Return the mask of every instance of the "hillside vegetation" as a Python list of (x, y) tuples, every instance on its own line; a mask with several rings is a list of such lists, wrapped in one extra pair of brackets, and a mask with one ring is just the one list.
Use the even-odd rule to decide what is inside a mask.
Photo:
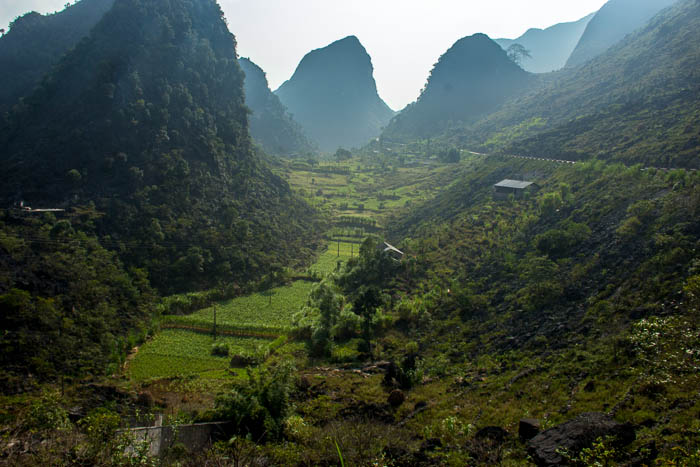
[[(635, 33), (579, 67), (536, 76), (521, 69), (498, 44), (481, 34), (461, 39), (439, 59), (418, 101), (404, 109), (377, 138), (380, 117), (390, 111), (377, 95), (368, 54), (353, 35), (307, 55), (278, 95), (297, 101), (287, 112), (269, 93), (262, 70), (237, 57), (235, 40), (215, 0), (115, 0), (114, 6), (4, 119), (0, 131), (0, 336), (0, 465), (418, 466), (529, 465), (697, 467), (700, 462), (700, 198), (700, 105), (700, 0), (680, 0)], [(328, 156), (279, 159), (263, 154), (249, 133), (259, 103), (281, 125), (313, 117)], [(280, 129), (276, 141), (302, 141)], [(360, 148), (336, 148), (340, 144), (366, 144)]]
[(235, 53), (235, 43), (216, 2), (128, 0), (118, 1), (88, 37), (67, 55), (36, 91), (11, 117), (0, 133), (3, 197), (7, 205), (22, 200), (36, 207), (65, 207), (88, 204), (100, 214), (96, 220), (96, 234), (130, 266), (145, 267), (153, 285), (162, 291), (194, 290), (213, 286), (222, 281), (245, 281), (269, 270), (271, 266), (309, 257), (309, 233), (314, 212), (291, 193), (287, 183), (273, 174), (252, 149), (244, 103), (243, 78)]
[(42, 15), (36, 12), (30, 12), (14, 20), (10, 25), (9, 31), (0, 38), (0, 67), (3, 71), (0, 75), (0, 115), (10, 110), (19, 98), (28, 96), (43, 77), (60, 59), (82, 39), (88, 35), (90, 31), (112, 6), (115, 0), (81, 0), (58, 13), (47, 15)]
[(267, 153), (284, 156), (307, 155), (314, 152), (315, 146), (306, 136), (301, 126), (291, 116), (275, 94), (270, 90), (264, 71), (248, 58), (240, 58), (239, 63), (245, 75), (244, 88), (246, 106), (250, 107), (251, 113), (249, 118), (250, 132), (253, 139), (262, 146)]
[(673, 4), (678, 0), (610, 0), (601, 8), (589, 22), (578, 43), (566, 62), (567, 67), (579, 66), (601, 54), (609, 48), (622, 40), (627, 40), (625, 36), (644, 26), (649, 20), (661, 10)]

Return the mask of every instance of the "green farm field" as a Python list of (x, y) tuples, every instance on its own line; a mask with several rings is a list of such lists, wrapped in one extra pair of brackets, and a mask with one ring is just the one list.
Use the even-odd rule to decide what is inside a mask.
[(254, 353), (259, 347), (269, 345), (270, 341), (265, 339), (230, 337), (218, 337), (215, 341), (213, 336), (182, 330), (167, 329), (162, 331), (141, 347), (135, 357), (127, 366), (127, 375), (134, 381), (141, 381), (178, 376), (197, 376), (205, 378), (226, 378), (230, 357), (212, 356), (210, 352), (213, 343), (225, 343), (230, 348), (230, 355)]
[(216, 308), (216, 318), (217, 326), (221, 326), (222, 330), (233, 330), (237, 329), (254, 332), (265, 332), (281, 334), (288, 331), (291, 325), (292, 317), (305, 303), (308, 295), (313, 286), (312, 282), (299, 280), (288, 286), (274, 288), (266, 292), (257, 293), (220, 302), (213, 306), (198, 311), (190, 315), (166, 317), (165, 324), (169, 323), (199, 327), (212, 328), (214, 320), (214, 308)]
[[(213, 341), (214, 313), (216, 308), (216, 327), (220, 338), (216, 341), (228, 343), (232, 354), (253, 352), (260, 346), (270, 345), (271, 339), (291, 331), (293, 315), (304, 306), (315, 282), (299, 280), (288, 285), (220, 302), (187, 315), (164, 315), (162, 331), (140, 349), (128, 366), (127, 374), (133, 381), (181, 376), (192, 376), (202, 379), (224, 379), (228, 377), (229, 358), (211, 356), (210, 352)], [(347, 217), (359, 217), (375, 222), (374, 230), (381, 230), (387, 217), (412, 203), (433, 197), (442, 189), (451, 184), (459, 172), (468, 168), (469, 162), (450, 165), (387, 169), (378, 167), (364, 167), (356, 160), (338, 164), (326, 164), (330, 167), (347, 169), (347, 173), (323, 173), (323, 165), (319, 166), (320, 171), (287, 169), (284, 175), (292, 186), (313, 205), (329, 214), (336, 222), (326, 234), (329, 240), (326, 249), (320, 252), (315, 263), (306, 270), (316, 277), (323, 277), (337, 270), (338, 265), (359, 254), (360, 243), (370, 231), (347, 223)]]

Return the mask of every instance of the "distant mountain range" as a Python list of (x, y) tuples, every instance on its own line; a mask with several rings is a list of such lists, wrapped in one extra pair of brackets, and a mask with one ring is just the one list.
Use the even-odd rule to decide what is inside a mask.
[(88, 34), (95, 25), (113, 5), (114, 0), (83, 0), (68, 6), (61, 12), (49, 15), (42, 15), (36, 12), (30, 12), (18, 18), (11, 24), (8, 32), (0, 38), (0, 113), (7, 110), (21, 97), (28, 95), (41, 79), (62, 56)]
[(394, 113), (378, 95), (371, 60), (365, 49), (356, 37), (350, 36), (308, 53), (299, 64), (293, 76), (275, 91), (281, 101), (313, 140), (318, 142), (323, 151), (333, 152), (339, 147), (354, 147), (363, 145), (380, 134), (381, 130), (389, 121)]
[(301, 125), (294, 120), (276, 95), (271, 91), (264, 71), (248, 58), (240, 58), (239, 63), (245, 75), (244, 88), (246, 104), (252, 111), (249, 119), (251, 136), (270, 154), (289, 156), (300, 155), (306, 155), (315, 151), (316, 147), (306, 136)]
[(657, 15), (643, 28), (581, 67), (565, 70), (550, 77), (544, 86), (527, 96), (513, 101), (475, 125), (453, 133), (453, 137), (463, 142), (483, 140), (486, 149), (538, 155), (544, 157), (563, 157), (577, 159), (595, 156), (660, 166), (691, 167), (700, 166), (700, 44), (700, 2), (696, 0), (682, 0)]
[(578, 66), (599, 55), (634, 31), (642, 27), (656, 14), (663, 9), (673, 4), (678, 0), (610, 0), (598, 11), (588, 24), (576, 47), (571, 54), (566, 64), (567, 67)]
[(416, 102), (408, 106), (390, 122), (383, 136), (393, 139), (400, 139), (414, 137), (422, 138), (434, 135), (452, 126), (459, 126), (473, 122), (495, 110), (509, 98), (523, 93), (536, 81), (533, 75), (524, 71), (508, 57), (506, 53), (500, 46), (483, 34), (477, 34), (458, 40), (438, 61), (431, 72), (426, 85)]
[(586, 27), (594, 15), (593, 13), (577, 21), (557, 24), (545, 29), (532, 28), (516, 39), (494, 39), (506, 51), (512, 44), (520, 44), (530, 52), (531, 58), (525, 58), (521, 61), (521, 65), (526, 71), (534, 73), (544, 73), (558, 70), (564, 67), (571, 54), (579, 42)]

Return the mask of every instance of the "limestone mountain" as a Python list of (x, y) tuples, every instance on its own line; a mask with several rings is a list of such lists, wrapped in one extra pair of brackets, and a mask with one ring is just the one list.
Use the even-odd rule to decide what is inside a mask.
[(486, 140), (485, 150), (501, 149), (509, 152), (534, 154), (544, 157), (583, 159), (593, 156), (667, 167), (700, 167), (700, 117), (698, 113), (700, 106), (700, 6), (699, 0), (681, 0), (672, 7), (661, 12), (642, 29), (583, 66), (559, 72), (548, 84), (520, 100), (511, 102), (467, 131), (472, 136), (462, 135), (464, 141), (481, 138)]
[(224, 280), (230, 282), (256, 277), (277, 264), (289, 263), (291, 253), (299, 257), (308, 251), (308, 237), (313, 215), (309, 207), (293, 196), (287, 183), (273, 174), (252, 150), (243, 91), (243, 74), (237, 62), (235, 37), (228, 31), (222, 12), (215, 0), (116, 0), (113, 7), (81, 42), (65, 56), (31, 96), (10, 115), (0, 132), (0, 177), (5, 205), (22, 200), (31, 205), (73, 208), (80, 205), (94, 216), (96, 233), (109, 245), (118, 249), (127, 264), (146, 268), (154, 285), (164, 292), (210, 287)]
[(426, 137), (437, 134), (451, 126), (472, 122), (496, 109), (509, 98), (524, 92), (535, 80), (534, 76), (523, 70), (509, 58), (502, 48), (484, 34), (476, 34), (459, 40), (442, 56), (434, 67), (421, 94), (416, 102), (408, 106), (392, 120), (384, 133), (387, 138), (399, 138)]
[(318, 142), (322, 151), (333, 152), (339, 147), (354, 147), (362, 145), (380, 134), (382, 128), (387, 124), (394, 113), (378, 95), (371, 60), (365, 49), (356, 37), (350, 36), (308, 53), (301, 61), (292, 77), (280, 86), (276, 93), (284, 104), (313, 140)]
[(82, 0), (67, 7), (59, 13), (44, 15), (34, 12), (27, 13), (12, 22), (8, 32), (0, 38), (0, 113), (6, 111), (21, 97), (28, 95), (41, 79), (62, 56), (88, 34), (92, 28), (113, 5), (114, 0)]
[(302, 126), (294, 120), (276, 95), (271, 91), (264, 71), (248, 58), (240, 58), (239, 63), (245, 75), (244, 87), (246, 104), (252, 112), (249, 119), (251, 136), (269, 153), (288, 156), (306, 154), (315, 150), (314, 146), (305, 135)]
[(531, 57), (522, 59), (521, 65), (526, 71), (534, 73), (545, 73), (558, 70), (564, 67), (567, 61), (580, 39), (586, 27), (595, 14), (591, 14), (577, 21), (557, 24), (545, 29), (532, 28), (516, 39), (494, 39), (506, 51), (512, 44), (520, 44), (530, 52)]
[(568, 67), (578, 66), (599, 55), (634, 31), (644, 26), (658, 12), (676, 2), (676, 0), (610, 0), (598, 11), (588, 24), (579, 42), (566, 63)]

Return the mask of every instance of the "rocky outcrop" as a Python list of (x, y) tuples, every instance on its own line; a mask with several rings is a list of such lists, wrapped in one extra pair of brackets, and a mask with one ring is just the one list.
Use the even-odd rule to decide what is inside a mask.
[(572, 420), (556, 426), (541, 433), (530, 440), (527, 445), (529, 454), (538, 466), (550, 466), (567, 465), (567, 461), (559, 452), (566, 451), (576, 456), (582, 449), (590, 446), (599, 438), (611, 437), (617, 445), (624, 446), (632, 442), (635, 438), (635, 431), (631, 425), (619, 423), (603, 413), (592, 412), (582, 414)]

